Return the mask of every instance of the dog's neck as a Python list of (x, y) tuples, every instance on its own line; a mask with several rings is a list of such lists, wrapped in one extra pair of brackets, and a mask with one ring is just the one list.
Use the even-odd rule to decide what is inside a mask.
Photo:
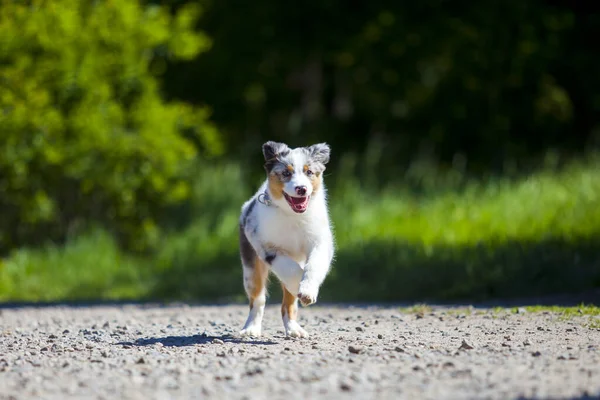
[(267, 206), (275, 206), (275, 205), (271, 199), (270, 194), (269, 196), (268, 190), (266, 190), (258, 196), (258, 201), (263, 204)]

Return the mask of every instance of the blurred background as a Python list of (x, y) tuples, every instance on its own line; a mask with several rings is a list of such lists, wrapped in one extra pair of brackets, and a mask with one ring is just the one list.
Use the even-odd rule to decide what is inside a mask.
[[(294, 147), (327, 141), (333, 150), (325, 178), (337, 242), (337, 259), (320, 295), (320, 301), (376, 301), (477, 300), (587, 291), (600, 288), (599, 236), (600, 230), (600, 173), (597, 152), (600, 145), (600, 7), (583, 2), (562, 0), (495, 0), (484, 2), (425, 0), (419, 2), (314, 0), (291, 4), (274, 1), (235, 2), (230, 0), (170, 1), (0, 0), (0, 301), (126, 300), (245, 301), (238, 252), (237, 226), (240, 207), (264, 179), (261, 145), (266, 140), (283, 141)], [(272, 298), (280, 297), (278, 285), (272, 285)]]

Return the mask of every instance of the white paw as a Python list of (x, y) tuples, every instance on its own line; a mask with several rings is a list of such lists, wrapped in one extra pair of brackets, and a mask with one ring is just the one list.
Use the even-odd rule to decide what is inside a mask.
[(285, 327), (286, 332), (286, 336), (298, 338), (308, 338), (309, 334), (295, 321), (288, 321)]
[(246, 327), (239, 332), (240, 336), (245, 337), (260, 337), (262, 333), (262, 330), (260, 325), (256, 324), (257, 325), (250, 325)]
[(312, 304), (316, 303), (318, 295), (318, 288), (315, 288), (309, 285), (303, 284), (301, 282), (298, 292), (298, 298), (303, 306), (308, 306)]

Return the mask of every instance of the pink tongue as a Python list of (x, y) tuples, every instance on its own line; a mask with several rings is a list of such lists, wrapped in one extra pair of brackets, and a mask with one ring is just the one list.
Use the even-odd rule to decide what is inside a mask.
[(291, 197), (293, 205), (301, 205), (305, 203), (306, 201), (306, 197), (299, 198), (295, 197)]

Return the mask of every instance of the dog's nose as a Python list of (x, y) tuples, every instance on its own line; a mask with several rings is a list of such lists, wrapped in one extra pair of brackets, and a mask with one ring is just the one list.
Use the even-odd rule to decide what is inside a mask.
[(307, 190), (306, 186), (297, 186), (296, 188), (295, 186), (296, 193), (300, 196), (305, 196), (307, 192)]

